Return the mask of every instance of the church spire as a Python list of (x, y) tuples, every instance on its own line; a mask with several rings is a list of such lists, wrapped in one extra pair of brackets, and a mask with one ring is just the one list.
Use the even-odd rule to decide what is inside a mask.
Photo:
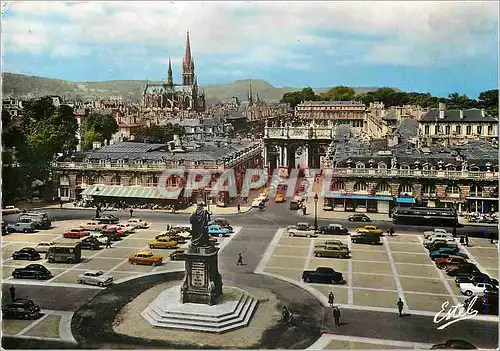
[(186, 62), (190, 62), (191, 60), (191, 49), (190, 44), (189, 29), (187, 32), (186, 45), (185, 50), (185, 54), (184, 61)]
[(194, 75), (195, 77), (194, 68), (194, 60), (192, 59), (190, 42), (189, 31), (187, 31), (186, 45), (185, 50), (185, 55), (183, 61), (183, 71), (182, 78), (183, 82), (182, 84), (186, 86), (192, 86), (194, 83)]
[(169, 57), (168, 74), (167, 81), (167, 85), (172, 86), (173, 86), (173, 78), (171, 62), (171, 58)]

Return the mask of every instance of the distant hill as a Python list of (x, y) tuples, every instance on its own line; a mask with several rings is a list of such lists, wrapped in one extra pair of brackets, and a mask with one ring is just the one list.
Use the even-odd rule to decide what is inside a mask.
[[(2, 89), (4, 97), (9, 96), (20, 98), (34, 98), (49, 95), (58, 95), (70, 99), (107, 98), (120, 95), (124, 100), (139, 101), (146, 81), (140, 80), (122, 80), (95, 82), (76, 82), (10, 73), (2, 73)], [(299, 90), (302, 88), (284, 87), (275, 87), (264, 80), (259, 79), (238, 80), (228, 84), (217, 84), (200, 86), (205, 92), (208, 103), (230, 101), (234, 96), (243, 101), (247, 100), (250, 82), (254, 98), (258, 96), (265, 101), (279, 101), (285, 93)], [(376, 90), (376, 87), (354, 87), (357, 93), (361, 93)], [(318, 93), (326, 91), (330, 88), (313, 89)]]

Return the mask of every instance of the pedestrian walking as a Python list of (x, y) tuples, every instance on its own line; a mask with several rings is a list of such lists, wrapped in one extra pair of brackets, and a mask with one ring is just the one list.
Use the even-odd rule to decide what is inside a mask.
[(465, 244), (468, 248), (469, 244), (469, 237), (467, 233), (465, 235)]
[(388, 231), (389, 235), (392, 236), (393, 236), (393, 235), (395, 231), (393, 227), (390, 227)]
[(63, 206), (63, 202), (62, 199), (59, 200), (60, 204), (60, 208), (64, 207)]
[(457, 234), (457, 232), (456, 227), (453, 227), (453, 233), (452, 233), (454, 238), (456, 238)]
[(336, 306), (334, 307), (333, 308), (333, 315), (336, 328), (339, 328), (340, 324), (340, 320), (341, 316), (340, 309)]
[(399, 316), (402, 317), (402, 314), (404, 303), (400, 297), (398, 301), (397, 302), (397, 303), (399, 314)]
[(241, 213), (241, 207), (239, 203), (237, 205), (237, 212), (240, 213)]
[(106, 248), (111, 248), (111, 235), (108, 235), (106, 242), (106, 247), (104, 248), (108, 249)]
[(96, 207), (95, 216), (97, 218), (99, 218), (99, 213), (100, 215), (99, 211), (98, 207), (97, 209)]
[(238, 257), (237, 265), (243, 265), (243, 260), (242, 253), (240, 253), (239, 252)]
[(302, 209), (303, 214), (305, 217), (307, 213), (307, 209), (306, 206), (303, 206)]
[(333, 292), (330, 292), (328, 298), (328, 302), (331, 308), (332, 306), (333, 308), (334, 300), (334, 296)]
[(134, 217), (133, 216), (133, 210), (131, 207), (129, 211), (130, 213), (130, 218)]
[(14, 285), (11, 285), (9, 289), (10, 290), (10, 294), (12, 302), (14, 302), (16, 298), (16, 289)]
[(289, 317), (289, 312), (286, 306), (283, 306), (282, 313), (282, 318), (284, 322), (285, 320), (285, 323), (288, 323)]

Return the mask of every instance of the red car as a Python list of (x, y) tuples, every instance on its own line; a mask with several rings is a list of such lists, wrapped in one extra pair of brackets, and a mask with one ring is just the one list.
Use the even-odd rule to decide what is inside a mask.
[(108, 225), (104, 230), (103, 228), (102, 233), (106, 234), (107, 233), (115, 233), (119, 236), (125, 236), (126, 234), (126, 229), (123, 228), (116, 225)]
[(80, 239), (86, 236), (89, 236), (90, 234), (89, 232), (84, 230), (81, 228), (73, 228), (63, 234), (63, 237), (66, 238)]
[(469, 262), (464, 258), (459, 256), (449, 255), (447, 258), (443, 259), (439, 259), (435, 261), (436, 265), (439, 269), (452, 269), (457, 268), (462, 265)]

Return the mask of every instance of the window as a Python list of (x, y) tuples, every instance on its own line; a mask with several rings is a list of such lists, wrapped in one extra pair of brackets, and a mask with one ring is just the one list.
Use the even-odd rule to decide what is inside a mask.
[(469, 196), (483, 196), (483, 188), (481, 186), (477, 185), (472, 185), (470, 188)]
[(435, 127), (435, 134), (439, 134), (440, 132), (440, 127), (441, 126), (437, 125)]
[(450, 135), (451, 133), (451, 128), (450, 126), (446, 126), (445, 129), (445, 134)]
[(478, 135), (482, 135), (482, 126), (477, 126), (477, 133)]
[(364, 169), (365, 167), (365, 165), (363, 163), (359, 162), (357, 163), (356, 164), (356, 168), (359, 169)]
[(429, 165), (428, 164), (424, 164), (422, 167), (422, 170), (429, 170)]
[(432, 196), (436, 196), (436, 188), (434, 185), (430, 184), (425, 184), (422, 190), (423, 195)]
[(345, 184), (344, 182), (340, 180), (335, 180), (337, 181), (332, 182), (331, 190), (334, 191), (345, 190)]
[(378, 165), (378, 169), (382, 170), (386, 170), (387, 168), (387, 164), (383, 162), (380, 162)]
[(466, 129), (466, 135), (471, 135), (472, 131), (472, 127), (471, 126), (467, 126)]
[(488, 129), (488, 135), (493, 135), (493, 126), (491, 125), (489, 125), (487, 131)]
[(459, 135), (461, 135), (462, 132), (461, 127), (462, 126), (458, 125), (456, 127), (456, 133)]
[(460, 194), (460, 189), (458, 185), (451, 185), (446, 188), (446, 195), (450, 197), (458, 197)]
[(111, 185), (121, 185), (121, 178), (118, 176), (114, 176), (111, 180)]
[(104, 178), (101, 176), (97, 176), (94, 180), (94, 184), (104, 184)]
[(354, 191), (357, 192), (363, 192), (367, 191), (367, 184), (363, 182), (357, 182), (354, 186)]
[(401, 186), (400, 184), (399, 191), (400, 195), (412, 195), (413, 193), (413, 186), (412, 188), (411, 184), (402, 184)]
[(430, 131), (430, 128), (427, 124), (424, 128), (424, 133), (425, 135), (429, 135)]
[(388, 183), (381, 183), (377, 185), (376, 189), (376, 193), (390, 193), (390, 188)]

